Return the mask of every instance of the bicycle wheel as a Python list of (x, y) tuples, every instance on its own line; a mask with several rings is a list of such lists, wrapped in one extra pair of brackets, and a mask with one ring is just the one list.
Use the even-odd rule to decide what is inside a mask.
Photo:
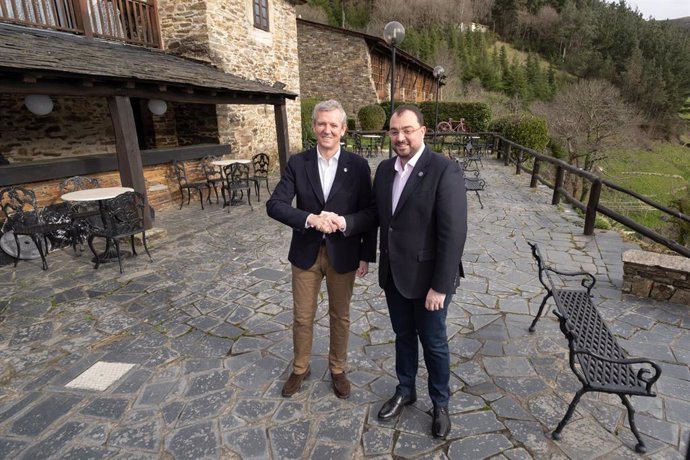
[(444, 122), (441, 122), (437, 125), (436, 130), (438, 132), (449, 132), (453, 131), (451, 124), (448, 122), (442, 121)]

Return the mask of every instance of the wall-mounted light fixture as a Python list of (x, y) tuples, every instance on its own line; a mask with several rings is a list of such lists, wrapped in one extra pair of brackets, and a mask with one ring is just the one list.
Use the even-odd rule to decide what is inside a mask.
[(46, 115), (50, 113), (53, 109), (53, 102), (49, 96), (45, 95), (36, 95), (32, 94), (26, 96), (24, 100), (25, 105), (29, 111), (37, 115)]
[(150, 112), (156, 115), (163, 115), (167, 110), (167, 104), (164, 100), (156, 99), (150, 99), (147, 105)]

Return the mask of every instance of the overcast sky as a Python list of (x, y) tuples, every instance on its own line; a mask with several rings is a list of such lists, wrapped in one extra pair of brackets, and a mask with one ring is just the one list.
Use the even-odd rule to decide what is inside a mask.
[(637, 8), (645, 19), (651, 16), (656, 20), (673, 19), (683, 17), (690, 16), (690, 0), (627, 0), (626, 3), (633, 9)]

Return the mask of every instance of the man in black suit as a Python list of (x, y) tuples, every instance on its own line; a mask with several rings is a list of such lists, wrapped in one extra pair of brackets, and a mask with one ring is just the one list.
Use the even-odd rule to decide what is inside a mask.
[(428, 391), (433, 404), (432, 435), (445, 439), (451, 427), (448, 409), (450, 394), (450, 368), (446, 326), (447, 308), (463, 273), (461, 262), (467, 231), (467, 204), (462, 170), (458, 164), (430, 150), (424, 143), (425, 128), (421, 112), (414, 106), (399, 106), (391, 116), (389, 132), (397, 157), (382, 162), (376, 171), (374, 183), (375, 205), (362, 212), (333, 218), (332, 222), (346, 235), (358, 233), (377, 223), (380, 227), (379, 283), (385, 292), (391, 321), (396, 337), (396, 371), (399, 383), (394, 396), (382, 405), (377, 417), (387, 420), (397, 416), (404, 406), (416, 402), (415, 380), (418, 368), (418, 337), (421, 343), (428, 374)]
[[(371, 170), (366, 160), (341, 148), (340, 141), (346, 130), (346, 114), (338, 101), (330, 100), (317, 104), (313, 111), (312, 126), (317, 139), (317, 147), (291, 156), (281, 178), (266, 205), (269, 216), (293, 228), (288, 258), (292, 265), (292, 283), (294, 307), (293, 340), (293, 370), (282, 390), (282, 396), (290, 397), (299, 390), (305, 378), (309, 376), (313, 334), (313, 325), (317, 307), (317, 300), (323, 278), (326, 278), (329, 300), (330, 334), (329, 364), (334, 392), (340, 398), (348, 398), (352, 389), (346, 375), (347, 348), (349, 335), (349, 311), (355, 276), (364, 276), (368, 271), (368, 262), (375, 261), (376, 235), (374, 230), (346, 236), (336, 230), (326, 217), (328, 211), (340, 214), (354, 213), (370, 205), (372, 199)], [(291, 205), (296, 196), (296, 206)]]

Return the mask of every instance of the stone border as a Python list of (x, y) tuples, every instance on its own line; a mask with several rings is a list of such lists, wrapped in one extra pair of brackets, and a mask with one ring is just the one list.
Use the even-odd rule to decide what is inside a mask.
[(623, 253), (623, 267), (624, 271), (622, 291), (628, 294), (681, 304), (690, 305), (690, 259), (680, 256), (661, 254), (639, 250), (628, 250)]

